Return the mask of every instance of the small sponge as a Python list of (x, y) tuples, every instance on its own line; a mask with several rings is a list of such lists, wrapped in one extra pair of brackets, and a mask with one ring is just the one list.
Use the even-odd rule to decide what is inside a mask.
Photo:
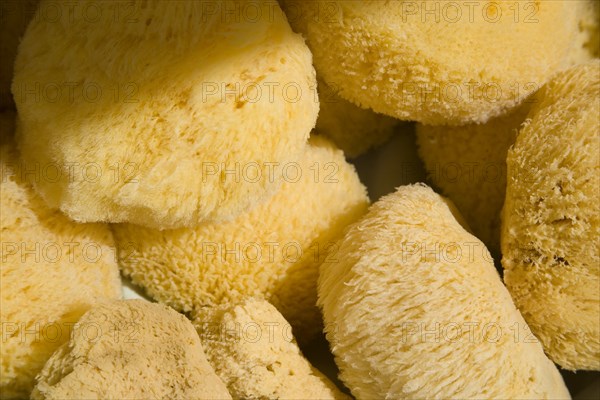
[(508, 153), (508, 179), (506, 197), (503, 211), (502, 244), (504, 279), (517, 305), (533, 331), (543, 344), (548, 355), (563, 368), (572, 370), (581, 369), (600, 370), (600, 233), (600, 136), (600, 61), (596, 60), (570, 69), (559, 74), (539, 92), (539, 103), (532, 108), (526, 124), (520, 132), (514, 146)]
[(372, 148), (384, 143), (394, 132), (394, 128), (401, 122), (396, 119), (375, 113), (370, 110), (361, 108), (339, 97), (334, 88), (319, 80), (318, 85), (319, 89), (320, 109), (315, 130), (317, 134), (321, 134), (331, 140), (342, 149), (348, 158), (355, 158)]
[(188, 228), (161, 232), (129, 224), (114, 225), (113, 229), (119, 250), (119, 263), (123, 273), (131, 278), (134, 283), (144, 287), (150, 296), (181, 311), (188, 312), (199, 306), (211, 306), (226, 302), (236, 302), (248, 296), (265, 298), (275, 305), (293, 326), (300, 340), (306, 339), (321, 329), (320, 315), (316, 305), (316, 284), (319, 264), (327, 257), (335, 257), (335, 241), (347, 225), (360, 217), (368, 207), (367, 194), (352, 165), (347, 163), (342, 152), (325, 139), (314, 136), (299, 163), (289, 164), (285, 171), (286, 181), (278, 192), (266, 203), (228, 223), (205, 224), (193, 229)]
[(530, 332), (495, 269), (490, 255), (483, 244), (467, 232), (455, 218), (455, 211), (449, 202), (424, 185), (403, 186), (373, 204), (366, 216), (347, 230), (337, 253), (338, 263), (323, 263), (319, 280), (319, 304), (323, 311), (327, 336), (341, 372), (341, 379), (357, 398), (373, 399), (474, 398), (570, 398), (558, 369), (545, 355), (540, 344)]
[(32, 394), (32, 399), (198, 399), (231, 399), (229, 393), (208, 362), (197, 334), (191, 322), (182, 315), (165, 306), (141, 300), (112, 301), (96, 306), (86, 313), (74, 327), (72, 338), (52, 355), (37, 378), (38, 382)]
[(313, 1), (283, 0), (284, 7), (293, 28), (307, 37), (318, 73), (328, 83), (337, 82), (342, 97), (362, 106), (393, 117), (435, 125), (458, 125), (475, 122), (482, 123), (518, 105), (530, 94), (545, 83), (550, 76), (569, 62), (573, 48), (579, 45), (579, 8), (572, 5), (570, 0), (497, 2), (475, 3), (449, 1), (423, 2), (407, 1), (341, 1), (319, 0)]
[[(316, 79), (310, 52), (300, 35), (293, 33), (276, 1), (225, 1), (209, 4), (193, 1), (166, 2), (157, 0), (129, 2), (125, 12), (121, 2), (103, 2), (100, 16), (92, 19), (82, 12), (68, 13), (73, 2), (48, 0), (42, 2), (19, 47), (12, 88), (21, 121), (19, 144), (24, 160), (29, 164), (58, 166), (61, 173), (56, 181), (35, 182), (35, 187), (48, 204), (80, 222), (129, 222), (160, 229), (194, 226), (201, 222), (228, 220), (267, 198), (281, 183), (281, 179), (270, 179), (271, 165), (291, 162), (300, 155), (317, 118)], [(63, 9), (59, 20), (47, 20), (42, 13), (51, 6)], [(97, 0), (83, 0), (76, 3), (77, 10), (97, 9)], [(243, 173), (251, 173), (255, 180), (239, 179)]]
[(500, 242), (500, 215), (505, 195), (506, 181), (506, 158), (509, 147), (513, 144), (519, 128), (524, 121), (531, 106), (530, 99), (508, 115), (492, 119), (484, 124), (471, 124), (457, 127), (417, 125), (416, 130), (419, 154), (424, 162), (430, 181), (453, 201), (467, 221), (474, 234), (495, 254), (499, 254)]
[(244, 299), (240, 304), (201, 309), (193, 320), (200, 336), (209, 360), (218, 375), (225, 383), (234, 398), (245, 399), (349, 399), (339, 389), (304, 358), (293, 336), (291, 327), (275, 307), (263, 299)]
[(25, 173), (40, 179), (50, 178), (41, 170), (26, 170), (22, 168), (13, 145), (5, 144), (0, 147), (0, 203), (1, 257), (0, 282), (2, 336), (0, 376), (0, 397), (8, 399), (28, 397), (34, 385), (34, 378), (55, 349), (68, 340), (72, 325), (91, 306), (101, 298), (120, 298), (121, 288), (113, 239), (108, 226), (98, 224), (76, 224), (57, 211), (50, 210), (23, 179)]

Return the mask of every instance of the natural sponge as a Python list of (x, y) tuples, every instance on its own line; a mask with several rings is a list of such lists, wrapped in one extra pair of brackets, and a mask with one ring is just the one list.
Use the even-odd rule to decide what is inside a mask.
[(72, 338), (53, 354), (38, 377), (38, 382), (32, 394), (33, 399), (217, 399), (232, 399), (227, 390), (206, 359), (200, 340), (190, 321), (170, 308), (143, 300), (127, 300), (110, 302), (96, 306), (86, 313), (74, 327)]
[(474, 122), (483, 123), (517, 105), (570, 60), (572, 48), (579, 42), (579, 13), (570, 0), (475, 3), (447, 1), (426, 2), (404, 1), (309, 1), (285, 0), (283, 4), (292, 27), (306, 36), (314, 57), (315, 67), (324, 81), (338, 83), (341, 96), (357, 104), (397, 118), (431, 124), (462, 124)]
[[(295, 161), (302, 150), (318, 114), (318, 102), (315, 98), (316, 77), (311, 62), (311, 54), (300, 35), (293, 33), (276, 1), (227, 1), (212, 3), (189, 1), (132, 1), (125, 12), (121, 2), (77, 1), (42, 2), (19, 47), (12, 88), (22, 124), (18, 140), (24, 161), (33, 164), (59, 166), (61, 175), (52, 182), (36, 182), (35, 187), (51, 207), (58, 208), (76, 221), (129, 222), (160, 229), (197, 225), (201, 221), (227, 220), (262, 201), (280, 185), (282, 179), (271, 179), (270, 172), (274, 165)], [(44, 9), (62, 7), (59, 21), (43, 18)], [(100, 15), (93, 18), (83, 12), (67, 12), (70, 6), (80, 11), (102, 7)], [(253, 179), (240, 179), (244, 173), (252, 174)]]
[(342, 394), (339, 389), (304, 358), (292, 334), (291, 326), (275, 308), (265, 300), (248, 298), (238, 304), (200, 309), (194, 321), (209, 360), (218, 375), (225, 383), (234, 398), (245, 399), (348, 399), (346, 395)]
[(401, 122), (396, 119), (375, 113), (370, 110), (361, 108), (337, 96), (335, 87), (331, 87), (320, 80), (318, 84), (319, 90), (320, 109), (315, 129), (317, 134), (321, 134), (333, 141), (336, 145), (342, 149), (347, 157), (354, 158), (383, 143), (394, 133), (394, 128)]
[(0, 229), (1, 233), (0, 250), (0, 284), (2, 336), (0, 375), (0, 398), (27, 398), (34, 385), (34, 378), (55, 349), (68, 340), (72, 325), (95, 302), (102, 299), (120, 297), (120, 282), (113, 239), (108, 226), (97, 224), (76, 224), (58, 212), (50, 210), (23, 179), (26, 174), (39, 179), (51, 179), (41, 169), (27, 168), (18, 159), (13, 145), (5, 144), (0, 147)]
[(338, 263), (323, 263), (319, 280), (319, 304), (322, 308), (327, 336), (341, 372), (340, 377), (357, 398), (410, 398), (569, 398), (569, 394), (556, 367), (544, 354), (542, 347), (531, 334), (496, 271), (491, 258), (484, 245), (464, 229), (455, 218), (452, 205), (423, 184), (402, 187), (373, 204), (366, 216), (347, 230), (337, 253)]
[(430, 181), (452, 200), (466, 220), (473, 232), (493, 252), (499, 255), (500, 241), (500, 215), (505, 195), (506, 181), (506, 159), (509, 147), (513, 144), (520, 125), (524, 122), (533, 100), (528, 100), (508, 115), (492, 119), (484, 124), (471, 124), (457, 127), (417, 125), (416, 131), (419, 155), (424, 162)]
[(248, 296), (262, 297), (273, 303), (292, 325), (300, 340), (305, 339), (320, 330), (320, 316), (316, 304), (316, 284), (319, 264), (327, 257), (335, 257), (335, 241), (346, 226), (360, 217), (368, 206), (367, 194), (352, 166), (346, 162), (342, 152), (325, 139), (316, 136), (307, 147), (300, 162), (285, 166), (285, 181), (280, 190), (266, 203), (228, 223), (205, 224), (193, 229), (188, 228), (161, 232), (129, 224), (114, 225), (114, 231), (119, 251), (119, 262), (122, 272), (145, 289), (151, 297), (186, 313), (197, 307), (239, 301)]
[(526, 124), (519, 133), (515, 144), (508, 154), (508, 179), (505, 204), (503, 209), (502, 244), (504, 279), (517, 305), (533, 331), (543, 344), (548, 356), (565, 369), (600, 369), (600, 242), (600, 215), (598, 211), (600, 196), (600, 62), (596, 60), (573, 68), (559, 74), (539, 92), (539, 102), (532, 108)]

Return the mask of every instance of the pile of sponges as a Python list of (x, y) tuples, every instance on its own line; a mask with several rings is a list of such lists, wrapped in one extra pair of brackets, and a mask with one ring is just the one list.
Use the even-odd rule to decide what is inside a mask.
[[(0, 212), (1, 306), (0, 395), (2, 399), (363, 399), (570, 398), (559, 369), (600, 371), (600, 53), (598, 2), (591, 0), (516, 1), (512, 2), (264, 0), (180, 1), (36, 0), (2, 2), (0, 117)], [(372, 204), (354, 164), (364, 167), (374, 149), (400, 134), (416, 144), (369, 173), (383, 179), (418, 154), (428, 174), (426, 182), (407, 181)], [(325, 375), (303, 355), (324, 333), (338, 370)], [(124, 281), (137, 287), (146, 298), (133, 300), (124, 295)]]

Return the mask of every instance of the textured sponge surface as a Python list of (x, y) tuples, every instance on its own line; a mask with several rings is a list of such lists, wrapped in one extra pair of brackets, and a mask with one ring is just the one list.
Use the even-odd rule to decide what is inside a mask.
[(234, 398), (248, 399), (349, 399), (304, 358), (293, 336), (291, 326), (277, 310), (265, 300), (249, 298), (237, 304), (201, 309), (194, 320), (210, 362), (219, 376), (227, 386)]
[(319, 304), (322, 308), (327, 336), (341, 371), (340, 377), (357, 398), (417, 399), (428, 398), (569, 398), (569, 394), (556, 367), (545, 355), (540, 344), (530, 332), (497, 273), (489, 254), (481, 242), (467, 232), (455, 218), (455, 208), (425, 185), (402, 186), (394, 193), (384, 197), (374, 204), (364, 218), (349, 228), (340, 244), (337, 263), (323, 263), (319, 282)]
[[(263, 200), (281, 184), (281, 180), (269, 179), (269, 165), (289, 162), (300, 154), (317, 117), (316, 80), (310, 53), (300, 35), (293, 33), (276, 1), (229, 1), (212, 3), (189, 1), (133, 1), (123, 10), (123, 3), (87, 1), (73, 2), (42, 2), (19, 47), (12, 89), (22, 122), (19, 144), (24, 160), (29, 164), (56, 165), (63, 170), (57, 182), (38, 182), (35, 186), (47, 203), (78, 221), (130, 222), (161, 229), (196, 225), (202, 221), (230, 219)], [(50, 21), (41, 14), (49, 7), (58, 7), (63, 11), (57, 21)], [(91, 19), (82, 10), (103, 7), (100, 17)], [(240, 171), (249, 171), (259, 177), (253, 181), (239, 179)]]
[(28, 396), (34, 386), (34, 378), (55, 349), (68, 340), (72, 325), (90, 307), (98, 300), (120, 297), (120, 283), (113, 239), (108, 226), (99, 224), (78, 224), (71, 221), (59, 212), (50, 210), (23, 179), (25, 171), (18, 160), (14, 145), (5, 142), (0, 148), (0, 203), (1, 257), (0, 282), (2, 336), (0, 375), (0, 392), (3, 398), (23, 398)]
[(182, 399), (231, 399), (229, 393), (206, 359), (200, 340), (190, 321), (170, 308), (142, 300), (111, 301), (96, 306), (86, 313), (74, 327), (73, 337), (53, 354), (38, 377), (38, 382), (32, 395), (33, 399)]
[(342, 149), (347, 157), (354, 158), (383, 143), (394, 133), (394, 128), (400, 123), (396, 119), (376, 113), (370, 110), (361, 108), (348, 101), (343, 99), (336, 94), (336, 89), (327, 85), (322, 81), (318, 82), (319, 91), (320, 109), (315, 129), (317, 133), (323, 135), (331, 140)]
[(498, 255), (500, 246), (500, 216), (506, 190), (506, 159), (509, 147), (513, 144), (520, 126), (525, 120), (531, 105), (529, 99), (510, 114), (492, 119), (484, 124), (470, 124), (456, 127), (444, 126), (432, 126), (417, 124), (416, 132), (420, 158), (424, 161), (431, 182), (453, 201), (464, 216), (473, 232), (492, 251)]
[(506, 199), (503, 211), (502, 243), (504, 279), (518, 307), (551, 358), (565, 369), (600, 369), (600, 242), (600, 214), (598, 208), (600, 201), (600, 61), (596, 60), (570, 69), (557, 75), (539, 92), (539, 102), (535, 105), (508, 156), (508, 177)]
[(321, 326), (319, 313), (316, 304), (316, 284), (319, 264), (335, 250), (335, 242), (347, 225), (360, 217), (366, 210), (368, 203), (367, 195), (353, 167), (345, 161), (343, 153), (324, 138), (316, 137), (311, 139), (300, 162), (287, 168), (286, 180), (279, 191), (266, 203), (228, 223), (205, 224), (195, 228), (185, 228), (161, 232), (129, 224), (114, 225), (114, 231), (119, 251), (120, 269), (135, 283), (145, 288), (150, 296), (181, 311), (187, 312), (199, 307), (240, 300), (247, 296), (263, 297), (273, 303), (294, 327), (299, 338), (303, 339), (317, 332)]
[(572, 57), (572, 47), (581, 46), (578, 28), (579, 8), (573, 6), (572, 1), (527, 1), (479, 3), (444, 1), (429, 2), (399, 1), (311, 1), (285, 0), (284, 8), (294, 29), (305, 34), (312, 52), (317, 70), (326, 82), (339, 84), (341, 96), (355, 103), (397, 118), (438, 125), (450, 124), (459, 125), (471, 122), (484, 122), (519, 104), (525, 97), (537, 89)]

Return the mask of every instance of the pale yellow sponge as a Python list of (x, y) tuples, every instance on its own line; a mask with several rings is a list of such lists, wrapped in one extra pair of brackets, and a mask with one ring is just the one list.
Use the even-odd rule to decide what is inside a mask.
[(200, 309), (193, 321), (200, 336), (209, 361), (218, 375), (227, 386), (232, 396), (239, 399), (349, 399), (333, 383), (309, 363), (300, 350), (293, 335), (290, 325), (273, 305), (264, 300), (248, 298), (236, 304)]
[(101, 299), (120, 297), (121, 289), (113, 239), (108, 226), (98, 224), (76, 224), (55, 210), (50, 210), (23, 179), (25, 175), (39, 179), (51, 179), (51, 171), (28, 169), (19, 161), (12, 144), (3, 144), (0, 148), (0, 262), (0, 318), (2, 326), (2, 344), (0, 348), (0, 397), (4, 399), (28, 397), (34, 385), (34, 379), (54, 350), (69, 339), (72, 325), (88, 308)]
[(181, 311), (188, 312), (198, 307), (238, 301), (248, 296), (265, 298), (277, 307), (294, 328), (300, 340), (307, 339), (321, 329), (321, 319), (316, 304), (316, 285), (319, 264), (328, 257), (335, 257), (335, 242), (347, 225), (360, 217), (368, 207), (367, 192), (360, 182), (353, 166), (347, 163), (342, 152), (323, 138), (314, 137), (306, 149), (301, 162), (287, 165), (286, 180), (279, 191), (266, 203), (228, 223), (205, 224), (193, 229), (188, 228), (161, 232), (129, 224), (115, 225), (113, 229), (119, 251), (119, 264), (123, 273), (145, 289), (150, 296)]
[(596, 60), (570, 69), (557, 75), (539, 93), (539, 103), (534, 106), (512, 149), (508, 152), (508, 179), (505, 204), (503, 209), (502, 244), (504, 279), (517, 305), (533, 331), (543, 344), (548, 355), (563, 368), (600, 370), (600, 230), (600, 105), (600, 61)]
[(331, 140), (344, 151), (345, 155), (350, 158), (355, 158), (372, 148), (382, 144), (394, 133), (394, 128), (401, 122), (396, 119), (375, 113), (370, 110), (361, 108), (339, 97), (336, 93), (335, 86), (331, 87), (322, 81), (318, 82), (319, 91), (320, 109), (315, 129), (317, 134), (321, 134)]
[[(212, 3), (189, 1), (166, 2), (157, 0), (122, 3), (87, 0), (74, 3), (66, 0), (42, 2), (19, 47), (12, 89), (22, 123), (19, 144), (24, 161), (42, 166), (55, 165), (62, 169), (58, 180), (34, 184), (45, 201), (77, 221), (129, 222), (160, 229), (194, 226), (201, 222), (228, 220), (265, 200), (280, 185), (281, 165), (293, 161), (300, 155), (317, 117), (316, 80), (311, 54), (300, 35), (293, 33), (276, 1), (227, 1)], [(57, 21), (43, 18), (44, 10), (57, 7), (63, 11)], [(90, 16), (89, 9), (103, 8), (101, 13)], [(81, 12), (68, 12), (70, 6)]]
[(520, 125), (524, 122), (533, 100), (528, 100), (508, 115), (492, 119), (484, 124), (472, 124), (454, 127), (446, 126), (430, 126), (417, 124), (416, 131), (419, 154), (425, 165), (430, 181), (452, 200), (465, 218), (473, 232), (493, 252), (499, 255), (500, 241), (500, 216), (506, 190), (506, 158), (509, 147), (513, 144)]
[(466, 231), (457, 220), (453, 206), (426, 186), (420, 184), (402, 187), (373, 204), (366, 216), (347, 230), (337, 253), (338, 262), (326, 262), (321, 266), (318, 290), (328, 339), (341, 373), (340, 378), (358, 399), (465, 399), (469, 398), (520, 399), (570, 398), (557, 367), (544, 355), (543, 348), (531, 333), (503, 284), (483, 243)]
[(228, 391), (208, 362), (199, 338), (191, 322), (183, 316), (168, 307), (143, 300), (125, 300), (109, 302), (96, 306), (82, 316), (73, 329), (73, 337), (52, 355), (37, 378), (37, 383), (31, 399), (215, 399), (232, 399)]
[(24, 32), (30, 19), (35, 12), (39, 0), (3, 0), (0, 4), (0, 23), (1, 27), (0, 32), (0, 108), (10, 107), (14, 107), (11, 92), (11, 83), (13, 75), (13, 67), (17, 53), (17, 49), (20, 39)]
[(293, 29), (304, 34), (313, 53), (315, 66), (324, 81), (337, 83), (342, 97), (362, 106), (401, 119), (437, 125), (459, 125), (474, 122), (482, 123), (515, 107), (569, 61), (573, 47), (579, 44), (579, 12), (571, 0), (541, 1), (519, 0), (510, 2), (400, 1), (342, 1), (319, 0), (313, 1), (283, 0), (284, 8)]

